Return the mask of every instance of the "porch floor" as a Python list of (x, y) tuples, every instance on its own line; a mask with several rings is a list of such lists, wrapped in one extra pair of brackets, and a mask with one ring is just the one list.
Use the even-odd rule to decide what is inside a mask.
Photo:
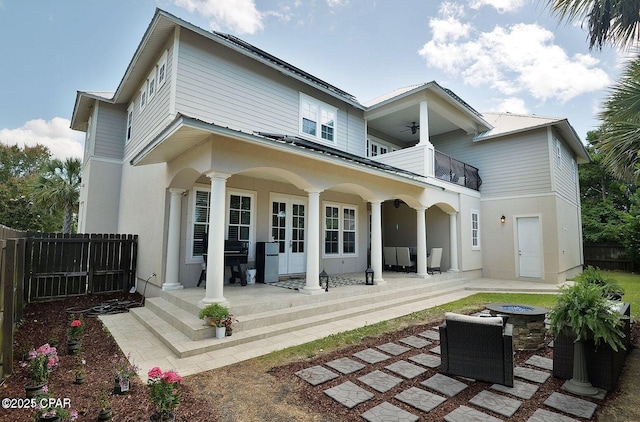
[[(149, 369), (159, 365), (163, 370), (176, 369), (182, 375), (189, 375), (224, 366), (325, 337), (331, 334), (350, 330), (405, 315), (465, 297), (480, 291), (505, 292), (556, 293), (560, 285), (516, 280), (477, 279), (471, 280), (462, 278), (456, 273), (437, 274), (425, 279), (414, 274), (387, 272), (383, 274), (386, 284), (373, 286), (361, 284), (342, 286), (314, 295), (307, 295), (295, 290), (263, 284), (241, 285), (225, 285), (223, 294), (230, 304), (230, 310), (240, 321), (234, 325), (234, 335), (221, 339), (210, 338), (211, 329), (203, 326), (196, 313), (204, 305), (200, 302), (205, 293), (203, 288), (193, 288), (163, 293), (163, 297), (146, 299), (145, 307), (133, 309), (128, 313), (100, 317), (124, 353), (131, 356), (132, 361), (140, 367), (139, 373), (144, 383)], [(342, 277), (363, 280), (363, 274), (343, 274)]]

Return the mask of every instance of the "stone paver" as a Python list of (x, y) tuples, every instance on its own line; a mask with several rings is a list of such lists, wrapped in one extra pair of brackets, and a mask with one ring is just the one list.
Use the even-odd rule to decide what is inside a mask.
[(386, 360), (391, 357), (374, 349), (369, 348), (353, 354), (353, 356), (366, 362), (371, 364), (380, 362)]
[(428, 370), (420, 366), (401, 360), (384, 367), (387, 369), (408, 379), (412, 379), (422, 374)]
[(441, 350), (440, 346), (436, 346), (438, 347), (435, 347), (431, 349), (430, 348), (430, 352), (440, 355), (441, 354)]
[(428, 330), (417, 334), (420, 336), (433, 340), (439, 341), (440, 339), (439, 335), (439, 331), (435, 330)]
[(486, 390), (479, 393), (468, 402), (477, 406), (494, 412), (507, 417), (511, 417), (519, 408), (523, 402), (502, 395), (496, 394)]
[(399, 378), (386, 373), (379, 370), (377, 370), (362, 376), (357, 379), (375, 390), (383, 393), (393, 388), (402, 382), (402, 378)]
[(426, 380), (420, 383), (424, 386), (432, 389), (445, 395), (449, 397), (453, 397), (468, 387), (468, 385), (459, 381), (442, 374), (435, 374), (435, 375)]
[(590, 419), (597, 408), (597, 405), (588, 401), (571, 396), (565, 395), (560, 393), (554, 392), (545, 400), (544, 404), (555, 409), (580, 417)]
[(514, 368), (514, 376), (517, 377), (522, 378), (526, 380), (539, 383), (543, 383), (547, 381), (547, 380), (551, 375), (550, 373), (529, 368), (518, 366)]
[(446, 401), (446, 398), (440, 396), (416, 387), (412, 387), (394, 396), (396, 399), (416, 408), (424, 412), (429, 412), (442, 403)]
[(441, 365), (441, 358), (433, 355), (422, 353), (411, 357), (410, 356), (409, 360), (424, 366), (431, 368), (435, 368)]
[(295, 373), (299, 377), (307, 382), (312, 385), (318, 385), (327, 381), (338, 377), (339, 375), (324, 367), (319, 365), (301, 370)]
[(393, 343), (386, 343), (375, 347), (383, 351), (392, 355), (397, 356), (411, 350), (410, 348), (400, 345)]
[(573, 418), (543, 409), (537, 409), (534, 413), (528, 420), (527, 422), (578, 422), (578, 420)]
[(330, 367), (344, 374), (349, 374), (357, 371), (365, 367), (365, 365), (346, 357), (325, 363), (325, 365)]
[(494, 417), (469, 407), (465, 406), (461, 406), (444, 417), (444, 420), (448, 422), (501, 422), (500, 420)]
[(367, 391), (350, 381), (348, 381), (331, 388), (323, 391), (324, 393), (346, 407), (351, 408), (374, 397), (374, 394)]
[(409, 422), (418, 421), (419, 417), (395, 406), (387, 402), (384, 402), (377, 406), (376, 406), (361, 414), (361, 417), (370, 422)]
[(553, 370), (553, 360), (549, 358), (547, 358), (537, 355), (532, 355), (525, 363), (527, 364), (548, 370)]
[(492, 389), (512, 395), (522, 399), (531, 399), (538, 390), (539, 386), (514, 380), (514, 387), (509, 387), (499, 384), (495, 384), (491, 386)]
[(415, 336), (408, 336), (410, 337), (403, 338), (399, 340), (401, 342), (409, 345), (415, 348), (422, 348), (432, 344), (432, 342)]

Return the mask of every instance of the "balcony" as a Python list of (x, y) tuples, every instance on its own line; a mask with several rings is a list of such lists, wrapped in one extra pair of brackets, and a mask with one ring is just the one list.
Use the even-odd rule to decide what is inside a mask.
[(477, 190), (480, 188), (482, 181), (479, 175), (478, 169), (470, 165), (455, 159), (447, 155), (435, 150), (435, 167), (434, 176), (439, 179), (472, 189)]

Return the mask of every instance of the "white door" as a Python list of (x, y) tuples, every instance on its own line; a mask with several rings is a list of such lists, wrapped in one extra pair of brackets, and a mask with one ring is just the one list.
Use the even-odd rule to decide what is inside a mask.
[(306, 202), (304, 199), (292, 197), (279, 197), (272, 200), (271, 219), (271, 231), (274, 241), (279, 242), (279, 274), (285, 274), (304, 273), (306, 269), (306, 238), (305, 234), (306, 220)]
[(519, 268), (519, 277), (541, 278), (542, 274), (542, 259), (539, 217), (523, 217), (517, 219), (518, 252)]

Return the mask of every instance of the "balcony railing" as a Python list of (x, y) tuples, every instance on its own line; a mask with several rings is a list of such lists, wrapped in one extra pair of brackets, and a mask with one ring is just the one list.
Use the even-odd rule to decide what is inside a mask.
[(482, 181), (479, 175), (478, 169), (470, 165), (450, 157), (436, 150), (435, 153), (435, 176), (436, 178), (450, 182), (476, 190), (480, 188)]

